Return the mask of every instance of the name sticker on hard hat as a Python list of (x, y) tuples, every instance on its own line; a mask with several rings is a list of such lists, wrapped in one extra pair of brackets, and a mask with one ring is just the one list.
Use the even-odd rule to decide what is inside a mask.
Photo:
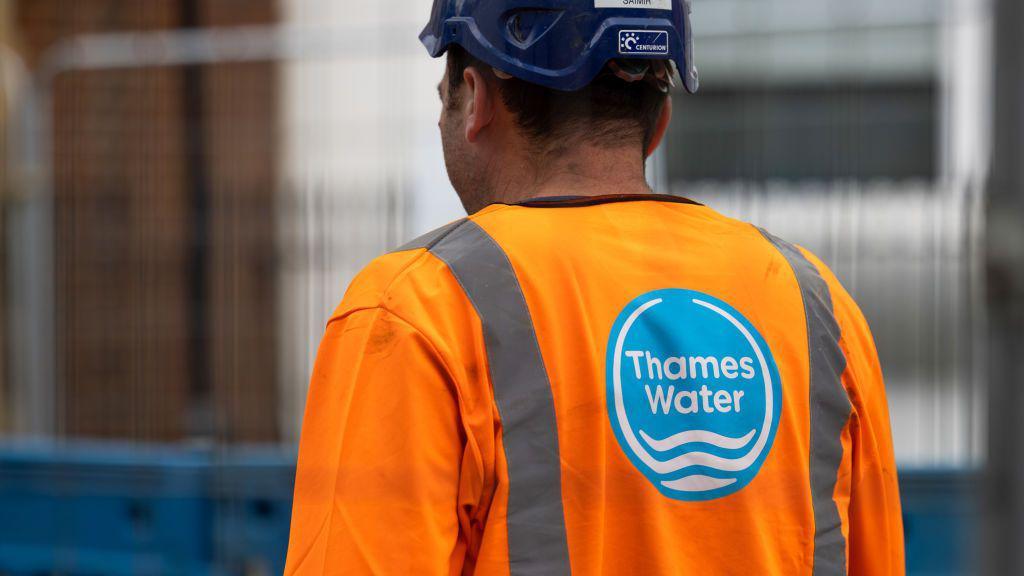
[(619, 32), (618, 45), (618, 53), (625, 55), (669, 55), (669, 39), (667, 31), (623, 30)]
[(750, 322), (726, 302), (695, 290), (665, 289), (644, 294), (629, 303), (619, 315), (610, 334), (607, 352), (607, 407), (609, 420), (622, 449), (637, 469), (664, 495), (677, 500), (702, 501), (723, 497), (741, 490), (755, 478), (772, 446), (779, 423), (782, 400), (778, 370), (767, 343)]
[(621, 8), (644, 9), (649, 9), (672, 10), (672, 0), (595, 0), (595, 8)]

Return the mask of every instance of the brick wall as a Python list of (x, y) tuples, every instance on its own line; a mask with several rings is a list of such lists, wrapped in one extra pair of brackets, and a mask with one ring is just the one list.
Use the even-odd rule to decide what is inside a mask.
[[(0, 433), (10, 431), (12, 412), (9, 403), (11, 392), (7, 375), (7, 328), (9, 314), (6, 297), (7, 274), (6, 270), (7, 256), (5, 243), (0, 242)], [(11, 71), (3, 68), (6, 64), (0, 63), (0, 198), (6, 200), (12, 193), (12, 176), (9, 171), (10, 161), (7, 145), (7, 133), (10, 128), (9, 124), (12, 104), (7, 83), (13, 80)], [(4, 0), (0, 0), (0, 46), (10, 46), (16, 43), (11, 26), (11, 5)], [(0, 202), (0, 223), (6, 219), (6, 202)]]
[[(203, 435), (233, 442), (276, 439), (272, 196), (276, 152), (272, 132), (276, 124), (276, 76), (273, 64), (240, 65), (67, 73), (56, 81), (54, 97), (54, 177), (56, 197), (58, 419), (62, 434), (146, 440), (172, 440)], [(28, 59), (36, 65), (47, 48), (60, 39), (88, 32), (136, 31), (273, 22), (272, 0), (23, 0), (16, 2), (16, 19)]]

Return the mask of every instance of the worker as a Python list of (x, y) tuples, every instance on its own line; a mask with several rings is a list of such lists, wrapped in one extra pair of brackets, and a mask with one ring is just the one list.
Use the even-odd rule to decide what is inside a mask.
[(447, 56), (439, 126), (448, 175), (469, 215), (381, 256), (358, 275), (327, 324), (312, 377), (301, 435), (286, 574), (550, 576), (571, 575), (896, 575), (904, 571), (901, 516), (887, 403), (876, 352), (864, 316), (833, 274), (813, 253), (683, 197), (654, 194), (645, 181), (644, 160), (658, 147), (670, 122), (673, 84), (697, 91), (687, 0), (437, 0), (421, 39), (432, 57)]

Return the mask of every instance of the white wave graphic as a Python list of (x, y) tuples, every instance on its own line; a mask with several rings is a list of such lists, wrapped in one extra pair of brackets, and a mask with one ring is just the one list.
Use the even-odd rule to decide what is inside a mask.
[(660, 440), (653, 438), (641, 429), (640, 436), (650, 447), (659, 452), (664, 452), (692, 443), (704, 443), (720, 448), (732, 450), (739, 449), (747, 445), (756, 434), (756, 430), (751, 430), (742, 437), (735, 438), (704, 430), (693, 430), (681, 432)]
[(667, 481), (662, 481), (661, 484), (666, 487), (675, 490), (689, 492), (703, 492), (717, 489), (734, 484), (737, 480), (733, 478), (722, 479), (701, 475), (694, 474), (677, 480)]

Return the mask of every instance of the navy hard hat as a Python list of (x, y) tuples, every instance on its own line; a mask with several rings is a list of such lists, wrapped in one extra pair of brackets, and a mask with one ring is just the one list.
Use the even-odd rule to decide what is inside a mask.
[(573, 91), (588, 85), (604, 68), (609, 61), (617, 59), (657, 59), (674, 61), (688, 91), (692, 93), (698, 89), (698, 78), (693, 56), (690, 22), (690, 0), (434, 0), (430, 21), (419, 37), (432, 57), (442, 56), (451, 44), (457, 44), (478, 59), (505, 73), (525, 81), (564, 91)]

